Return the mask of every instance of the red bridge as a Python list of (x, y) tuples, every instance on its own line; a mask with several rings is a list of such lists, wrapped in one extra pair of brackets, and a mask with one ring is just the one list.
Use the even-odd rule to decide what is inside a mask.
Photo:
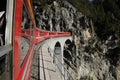
[[(34, 12), (32, 0), (2, 0), (0, 3), (0, 21), (4, 19), (4, 23), (1, 25), (0, 26), (1, 33), (0, 34), (0, 40), (1, 44), (0, 49), (0, 80), (30, 80), (31, 76), (33, 60), (35, 58), (33, 58), (35, 54), (35, 47), (46, 40), (49, 40), (45, 42), (47, 43), (48, 42), (49, 47), (48, 47), (50, 51), (56, 51), (51, 54), (51, 56), (53, 59), (55, 55), (58, 57), (59, 57), (60, 61), (57, 60), (57, 58), (55, 58), (57, 64), (55, 65), (61, 66), (60, 69), (62, 70), (62, 74), (64, 73), (63, 70), (64, 70), (61, 64), (62, 63), (64, 63), (63, 58), (63, 50), (64, 44), (67, 40), (68, 39), (71, 39), (71, 33), (69, 32), (51, 32), (42, 30), (37, 28), (34, 15)], [(55, 39), (52, 41), (50, 41), (52, 37), (53, 38)], [(59, 53), (59, 55), (57, 55), (55, 54)], [(61, 62), (60, 63), (60, 64), (57, 63)], [(71, 41), (69, 40), (67, 41)], [(53, 47), (54, 45), (54, 49)], [(62, 77), (61, 79), (63, 79)]]
[(45, 31), (40, 29), (36, 29), (34, 30), (22, 30), (22, 36), (26, 37), (26, 38), (30, 39), (31, 35), (30, 33), (36, 32), (35, 33), (35, 35), (33, 37), (35, 36), (35, 44), (41, 43), (40, 42), (45, 40), (48, 39), (58, 37), (67, 36), (71, 36), (71, 33), (69, 32), (55, 32)]

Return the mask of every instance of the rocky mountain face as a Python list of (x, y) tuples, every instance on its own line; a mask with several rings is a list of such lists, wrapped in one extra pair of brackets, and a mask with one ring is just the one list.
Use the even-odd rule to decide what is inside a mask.
[(36, 19), (38, 28), (50, 31), (69, 31), (71, 32), (73, 37), (73, 41), (66, 47), (65, 48), (65, 52), (71, 56), (71, 59), (67, 59), (67, 57), (65, 57), (65, 60), (69, 61), (64, 64), (70, 65), (68, 66), (67, 67), (70, 72), (74, 72), (73, 74), (76, 79), (77, 80), (120, 80), (120, 38), (115, 34), (111, 35), (107, 40), (100, 40), (96, 33), (95, 33), (92, 21), (92, 18), (86, 16), (80, 12), (69, 3), (66, 1), (54, 1), (54, 2), (44, 6), (43, 8), (39, 2), (37, 2), (35, 3)]

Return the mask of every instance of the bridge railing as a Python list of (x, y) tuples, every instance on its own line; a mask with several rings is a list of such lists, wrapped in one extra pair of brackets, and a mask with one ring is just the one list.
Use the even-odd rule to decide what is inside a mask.
[(71, 33), (69, 32), (54, 32), (46, 31), (39, 29), (37, 29), (35, 30), (36, 40), (35, 42), (36, 44), (46, 39), (58, 37), (67, 36), (65, 37), (70, 36), (71, 36)]
[(32, 36), (29, 34), (35, 32), (36, 37), (43, 36), (50, 36), (48, 38), (54, 37), (65, 36), (71, 36), (71, 33), (69, 32), (52, 32), (39, 29), (35, 29), (27, 30), (23, 29), (25, 30), (22, 30), (22, 35), (28, 36)]
[[(55, 64), (57, 68), (58, 69), (60, 74), (64, 79), (65, 80), (76, 80), (74, 76), (73, 78), (73, 74), (72, 76), (71, 74), (66, 67), (59, 59), (56, 55), (54, 56), (57, 60), (59, 65), (60, 63), (61, 66), (57, 65), (55, 62)], [(49, 47), (48, 50), (49, 54), (50, 52), (50, 55), (55, 54), (53, 50), (48, 46)], [(64, 72), (63, 74), (62, 69), (61, 67), (62, 65)]]

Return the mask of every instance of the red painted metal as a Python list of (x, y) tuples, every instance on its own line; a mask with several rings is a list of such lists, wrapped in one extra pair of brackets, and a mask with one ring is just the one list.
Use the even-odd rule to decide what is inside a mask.
[(34, 37), (35, 39), (35, 44), (37, 44), (44, 40), (51, 38), (59, 37), (66, 36), (71, 36), (71, 33), (69, 32), (51, 32), (38, 29), (34, 29), (34, 30), (24, 30), (23, 32), (23, 36), (27, 38), (30, 38), (28, 37), (32, 35), (29, 35), (30, 32), (34, 32), (35, 30), (35, 33), (36, 37)]
[[(15, 10), (15, 14), (14, 27), (15, 27), (14, 30), (14, 44), (13, 46), (14, 50), (14, 54), (13, 58), (14, 62), (13, 61), (14, 67), (13, 72), (14, 80), (30, 80), (30, 75), (32, 67), (32, 63), (34, 54), (34, 48), (35, 44), (37, 44), (47, 39), (52, 38), (65, 36), (68, 37), (66, 36), (71, 36), (70, 32), (52, 32), (46, 31), (36, 28), (35, 18), (34, 15), (33, 8), (31, 2), (31, 0), (16, 0)], [(22, 30), (21, 23), (22, 25), (22, 18), (23, 4), (25, 4), (27, 6), (29, 14), (30, 14), (31, 19), (34, 26), (34, 28), (30, 30)], [(30, 48), (28, 52), (26, 57), (25, 58), (22, 67), (20, 63), (21, 49), (21, 38), (23, 37), (27, 38), (30, 42), (31, 43)]]
[(14, 26), (15, 24), (14, 35), (14, 47), (13, 45), (14, 49), (14, 57), (13, 61), (15, 62), (13, 62), (14, 66), (14, 70), (13, 68), (14, 72), (13, 70), (14, 74), (13, 72), (14, 76), (14, 80), (17, 80), (18, 74), (19, 76), (20, 68), (20, 57), (21, 53), (20, 55), (20, 50), (21, 36), (21, 24), (22, 18), (20, 14), (22, 14), (22, 10), (23, 0), (16, 0), (16, 4), (15, 17), (15, 22)]
[[(33, 23), (34, 27), (36, 27), (35, 21), (32, 8), (31, 5), (31, 0), (23, 0), (25, 1), (21, 0), (16, 0), (16, 3), (15, 8), (16, 6), (15, 15), (15, 23), (14, 21), (15, 25), (15, 27), (14, 31), (15, 29), (14, 38), (14, 72), (13, 70), (14, 74), (14, 80), (28, 80), (28, 79), (30, 76), (31, 69), (30, 69), (32, 66), (31, 67), (32, 63), (33, 57), (34, 53), (33, 55), (34, 51), (33, 53), (34, 50), (33, 49), (35, 44), (34, 43), (34, 39), (35, 38), (30, 36), (32, 35), (34, 36), (34, 32), (35, 30), (22, 31), (22, 26), (21, 28), (22, 20), (22, 15), (23, 5), (24, 3), (27, 7), (29, 11), (30, 15), (31, 18)], [(22, 67), (20, 64), (21, 48), (21, 38), (25, 36), (28, 37), (30, 41), (32, 44), (30, 47), (30, 50), (29, 50), (27, 55), (24, 61)]]
[(51, 32), (38, 29), (36, 29), (35, 34), (36, 32), (35, 44), (37, 44), (44, 40), (51, 38), (60, 37), (65, 36), (68, 37), (66, 36), (71, 36), (71, 33), (69, 32)]

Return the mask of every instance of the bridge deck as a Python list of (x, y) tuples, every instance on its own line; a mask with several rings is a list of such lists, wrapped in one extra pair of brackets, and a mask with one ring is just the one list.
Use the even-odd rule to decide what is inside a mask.
[(35, 52), (34, 60), (33, 65), (32, 73), (31, 78), (31, 80), (60, 80), (60, 77), (56, 71), (56, 69), (53, 63), (51, 62), (53, 61), (48, 51), (48, 46), (45, 44), (43, 44), (40, 49)]

